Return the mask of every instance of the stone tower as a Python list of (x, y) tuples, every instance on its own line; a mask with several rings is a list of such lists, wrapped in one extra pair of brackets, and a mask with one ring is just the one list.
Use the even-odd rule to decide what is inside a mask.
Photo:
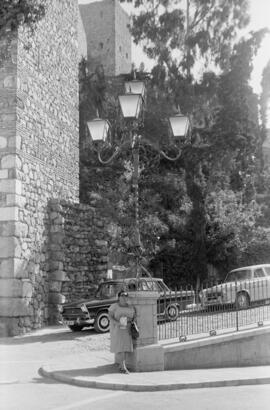
[[(10, 57), (0, 68), (0, 240), (0, 331), (7, 334), (17, 334), (48, 323), (50, 304), (56, 302), (50, 300), (50, 252), (48, 205), (51, 199), (70, 200), (76, 203), (79, 199), (79, 150), (78, 121), (78, 0), (48, 0), (47, 4), (46, 15), (39, 23), (33, 35), (24, 30), (20, 30), (10, 49)], [(55, 263), (55, 276), (61, 281), (61, 266)]]
[(84, 5), (80, 5), (80, 12), (86, 34), (87, 42), (87, 52), (90, 70), (94, 71), (97, 65), (102, 64), (106, 75), (112, 76), (131, 72), (131, 37), (128, 26), (129, 22), (129, 16), (123, 9), (117, 0), (103, 0)]

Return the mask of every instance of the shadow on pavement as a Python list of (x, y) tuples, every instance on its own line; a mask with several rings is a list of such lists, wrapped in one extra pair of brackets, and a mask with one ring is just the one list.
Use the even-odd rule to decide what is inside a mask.
[(0, 338), (0, 345), (19, 345), (24, 344), (35, 343), (39, 342), (44, 343), (60, 341), (80, 339), (86, 337), (92, 336), (97, 337), (99, 336), (94, 329), (85, 329), (80, 332), (73, 332), (68, 329), (61, 327), (54, 327), (50, 328), (40, 329), (35, 332), (30, 333), (25, 335), (12, 337), (6, 337)]
[(103, 365), (95, 367), (78, 369), (66, 370), (54, 370), (54, 374), (58, 374), (64, 375), (71, 378), (78, 377), (84, 377), (97, 378), (106, 375), (112, 374), (119, 373), (117, 364), (109, 364), (107, 365)]
[(59, 381), (52, 378), (44, 378), (41, 374), (40, 378), (36, 377), (31, 380), (31, 383), (36, 384), (61, 384), (63, 383)]

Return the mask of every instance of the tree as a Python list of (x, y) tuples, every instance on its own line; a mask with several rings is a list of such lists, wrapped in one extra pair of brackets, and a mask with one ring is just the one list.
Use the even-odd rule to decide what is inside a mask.
[(1, 0), (0, 15), (0, 38), (1, 42), (0, 55), (0, 65), (7, 59), (9, 51), (9, 47), (11, 43), (12, 39), (15, 35), (19, 27), (24, 26), (28, 27), (33, 31), (36, 23), (45, 16), (45, 10), (46, 0)]
[(251, 176), (255, 177), (255, 171), (260, 169), (260, 163), (261, 131), (259, 123), (259, 102), (257, 97), (249, 84), (250, 77), (253, 69), (252, 62), (253, 58), (256, 54), (262, 39), (267, 30), (261, 30), (251, 34), (249, 38), (241, 41), (235, 45), (230, 60), (230, 70), (220, 75), (217, 95), (219, 106), (216, 112), (214, 123), (211, 134), (211, 141), (214, 145), (215, 154), (218, 159), (216, 163), (217, 167), (222, 168), (229, 177), (231, 185), (234, 190), (241, 190), (246, 188), (250, 183)]
[(0, 17), (0, 39), (7, 33), (11, 32), (15, 32), (20, 26), (24, 24), (31, 27), (44, 16), (45, 10), (45, 4), (46, 0), (1, 0)]
[(188, 72), (199, 62), (201, 66), (212, 64), (217, 64), (223, 68), (226, 67), (231, 50), (232, 42), (235, 38), (238, 31), (247, 26), (249, 20), (247, 0), (188, 0), (184, 3), (171, 0), (156, 0), (150, 2), (146, 0), (121, 0), (128, 2), (132, 2), (139, 12), (134, 14), (132, 20), (131, 31), (136, 43), (142, 43), (147, 56), (156, 60), (159, 65), (165, 65), (170, 72), (176, 68), (182, 72)]
[(264, 128), (269, 128), (269, 125), (267, 125), (267, 121), (270, 121), (270, 118), (267, 118), (267, 116), (270, 117), (269, 111), (270, 101), (270, 59), (263, 71), (261, 84), (262, 88), (261, 101), (260, 100), (261, 106), (261, 111), (262, 121)]

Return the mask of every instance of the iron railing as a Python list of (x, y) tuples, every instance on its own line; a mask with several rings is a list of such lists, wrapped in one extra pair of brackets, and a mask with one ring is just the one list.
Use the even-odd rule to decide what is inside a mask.
[(211, 286), (206, 285), (198, 292), (193, 291), (192, 288), (171, 292), (159, 297), (157, 305), (158, 339), (160, 340), (176, 338), (183, 341), (196, 336), (203, 337), (227, 331), (237, 331), (247, 328), (257, 326), (262, 326), (265, 322), (270, 321), (270, 279), (264, 277), (252, 280), (211, 285)]

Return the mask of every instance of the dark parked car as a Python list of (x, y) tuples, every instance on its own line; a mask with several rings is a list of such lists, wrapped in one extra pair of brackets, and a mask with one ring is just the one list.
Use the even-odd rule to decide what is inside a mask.
[(129, 291), (157, 291), (159, 295), (157, 306), (158, 318), (174, 320), (176, 319), (180, 311), (186, 309), (187, 306), (194, 303), (194, 292), (190, 290), (172, 292), (162, 280), (158, 278), (130, 278), (126, 279), (110, 280), (101, 283), (98, 288), (94, 297), (90, 299), (70, 303), (66, 303), (61, 306), (62, 323), (69, 326), (72, 331), (80, 331), (85, 327), (94, 326), (95, 330), (100, 333), (106, 333), (109, 329), (109, 325), (108, 308), (117, 301), (117, 293), (122, 289)]

